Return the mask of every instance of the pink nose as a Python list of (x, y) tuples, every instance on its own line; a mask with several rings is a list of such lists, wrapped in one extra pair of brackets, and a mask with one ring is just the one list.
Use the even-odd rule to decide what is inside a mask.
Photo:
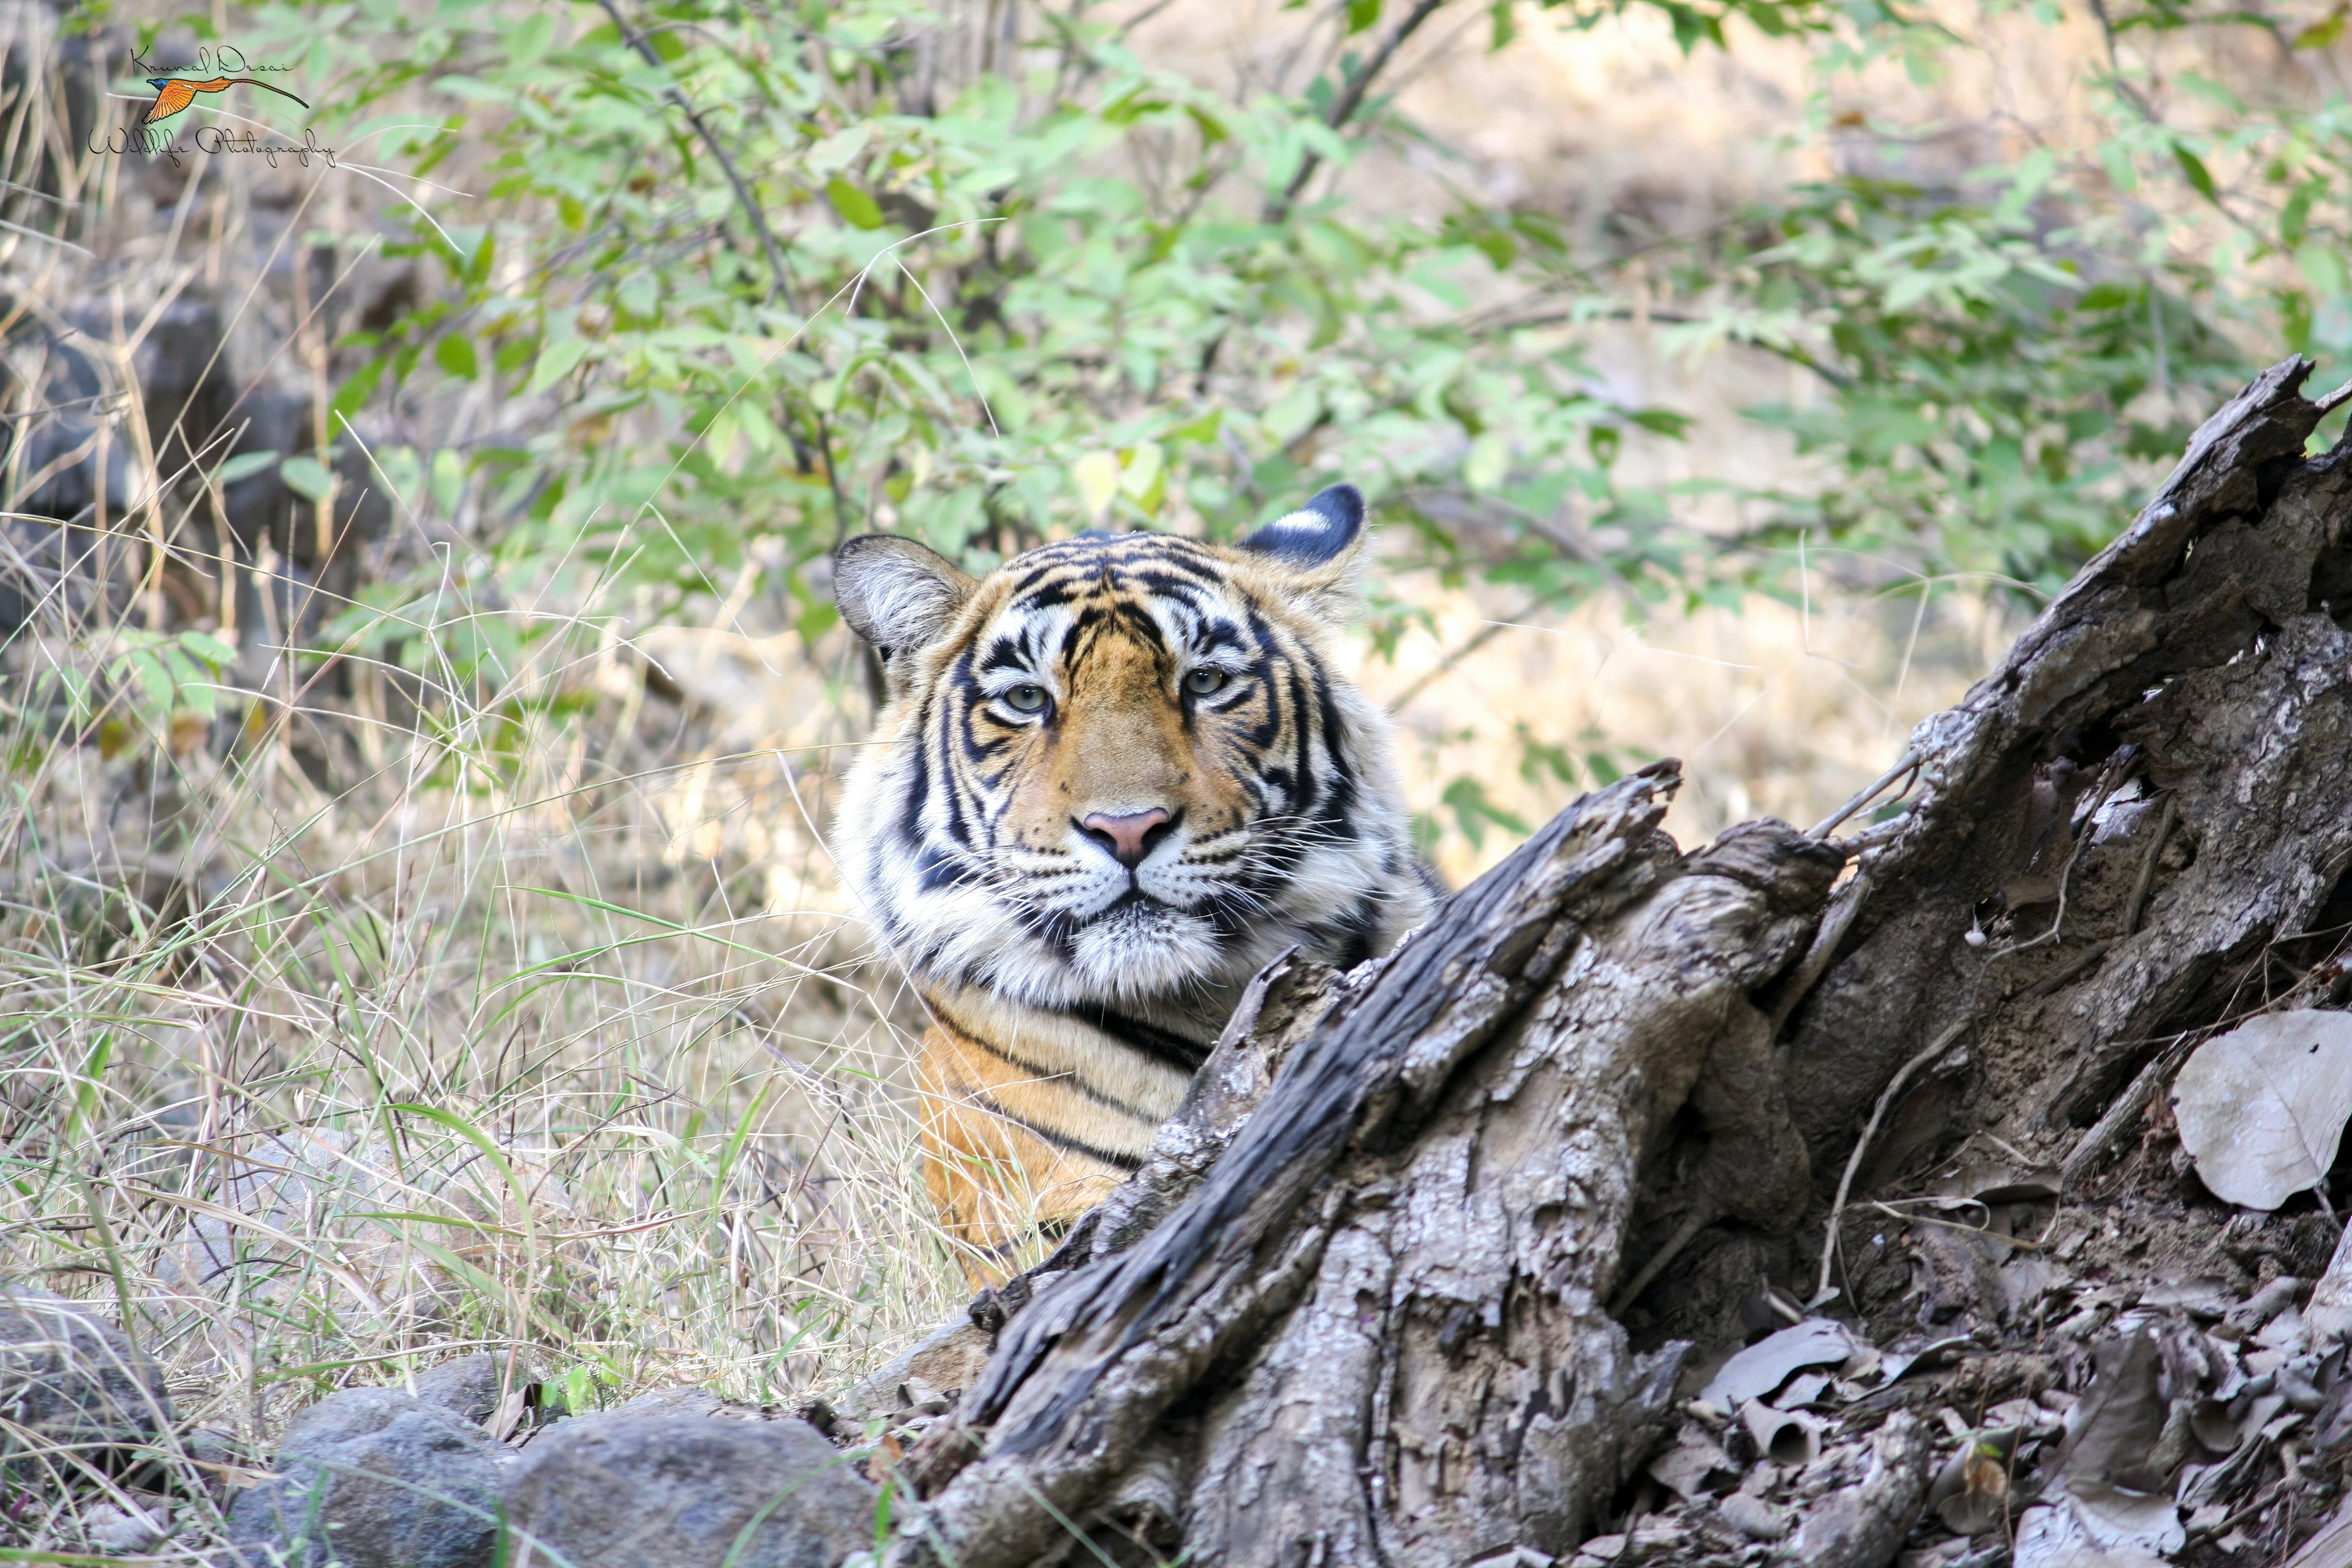
[(1158, 843), (1171, 817), (1165, 809), (1155, 807), (1143, 812), (1120, 816), (1097, 813), (1087, 816), (1078, 825), (1083, 833), (1109, 851), (1121, 865), (1133, 869)]

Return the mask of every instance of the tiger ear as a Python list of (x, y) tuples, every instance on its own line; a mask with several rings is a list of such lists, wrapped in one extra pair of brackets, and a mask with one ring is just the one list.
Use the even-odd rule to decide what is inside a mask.
[(1363, 497), (1354, 486), (1341, 482), (1318, 492), (1301, 508), (1261, 528), (1242, 541), (1242, 548), (1270, 556), (1292, 567), (1311, 569), (1323, 566), (1348, 552), (1361, 539), (1365, 508)]
[(877, 532), (848, 539), (834, 553), (834, 584), (837, 605), (849, 626), (889, 661), (898, 654), (926, 647), (944, 632), (979, 584), (947, 558), (913, 540)]
[(1241, 548), (1268, 558), (1268, 563), (1288, 570), (1301, 596), (1316, 612), (1332, 620), (1343, 617), (1354, 599), (1356, 565), (1365, 540), (1365, 502), (1360, 489), (1342, 482), (1319, 490), (1301, 508), (1276, 520), (1241, 540)]

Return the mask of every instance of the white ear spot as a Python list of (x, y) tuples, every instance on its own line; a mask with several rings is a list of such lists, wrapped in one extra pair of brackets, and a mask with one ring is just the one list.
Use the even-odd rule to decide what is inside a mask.
[(1263, 527), (1242, 541), (1242, 547), (1299, 567), (1320, 566), (1344, 552), (1361, 532), (1366, 506), (1361, 493), (1350, 484), (1332, 485), (1316, 494), (1303, 507)]
[(887, 534), (866, 534), (845, 541), (835, 553), (834, 576), (836, 601), (846, 622), (856, 633), (887, 656), (929, 645), (944, 631), (978, 584), (944, 557), (912, 540)]

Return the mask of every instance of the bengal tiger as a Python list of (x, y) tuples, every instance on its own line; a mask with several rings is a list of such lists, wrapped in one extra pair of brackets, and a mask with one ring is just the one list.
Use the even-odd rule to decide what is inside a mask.
[(918, 1062), (926, 1187), (976, 1280), (990, 1279), (1032, 1235), (1054, 1236), (1141, 1163), (1255, 972), (1287, 949), (1343, 967), (1386, 951), (1430, 912), (1433, 888), (1412, 848), (1384, 718), (1338, 669), (1336, 637), (1353, 605), (1367, 538), (1361, 494), (1338, 484), (1231, 547), (1160, 533), (1086, 533), (1024, 552), (979, 580), (913, 540), (880, 533), (849, 539), (835, 552), (834, 585), (844, 619), (881, 657), (887, 692), (874, 740), (847, 776), (834, 848), (845, 879), (913, 979), (930, 1018)]

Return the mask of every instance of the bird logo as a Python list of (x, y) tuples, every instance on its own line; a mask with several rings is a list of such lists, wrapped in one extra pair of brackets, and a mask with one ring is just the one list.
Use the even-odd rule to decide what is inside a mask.
[(287, 97), (309, 110), (308, 102), (290, 92), (256, 78), (223, 76), (203, 80), (161, 77), (147, 79), (150, 85), (158, 90), (142, 122), (143, 126), (153, 126), (186, 110), (198, 95), (219, 93), (235, 85), (254, 85)]

